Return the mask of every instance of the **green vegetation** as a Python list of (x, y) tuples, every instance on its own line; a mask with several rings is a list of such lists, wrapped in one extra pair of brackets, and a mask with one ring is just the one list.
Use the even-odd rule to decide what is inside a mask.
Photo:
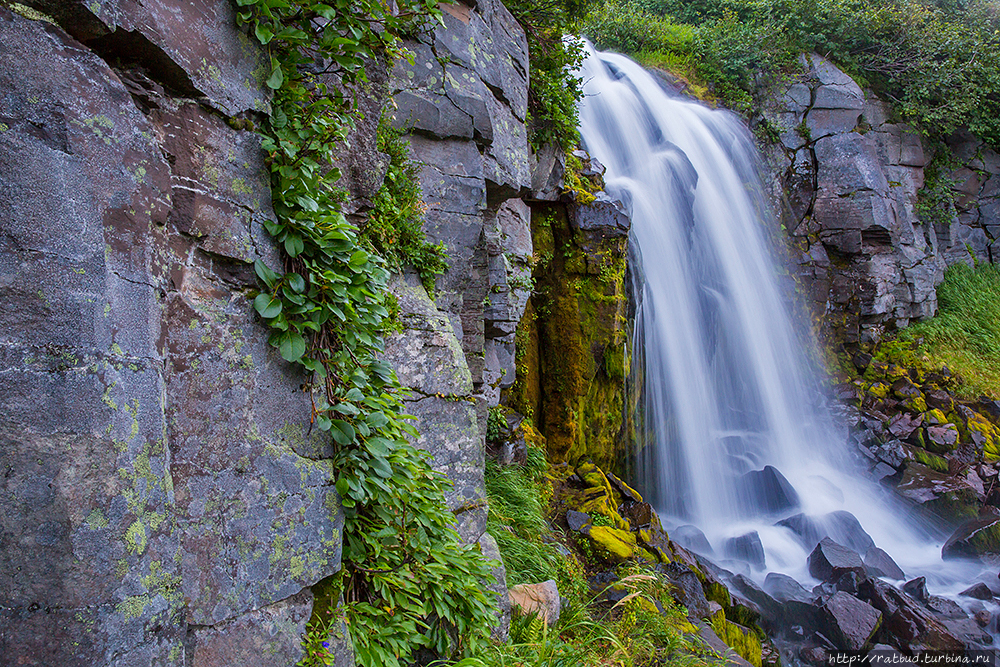
[(402, 138), (403, 130), (394, 129), (384, 116), (378, 128), (377, 148), (391, 157), (384, 182), (373, 200), (373, 209), (360, 235), (373, 251), (386, 260), (390, 269), (398, 271), (408, 264), (417, 270), (425, 289), (432, 295), (435, 276), (443, 273), (447, 268), (445, 247), (442, 243), (434, 244), (427, 242), (423, 227), (423, 218), (426, 207), (422, 200), (422, 193), (418, 180), (418, 165), (410, 159), (408, 144)]
[[(557, 624), (548, 629), (539, 617), (514, 614), (509, 643), (487, 645), (473, 656), (458, 663), (458, 667), (482, 667), (504, 665), (586, 667), (605, 665), (670, 665), (676, 667), (719, 664), (718, 658), (703, 646), (696, 629), (686, 618), (686, 611), (674, 602), (666, 579), (642, 565), (622, 565), (615, 585), (623, 594), (623, 600), (613, 605), (599, 603), (585, 580), (584, 562), (564, 546), (557, 546), (560, 535), (551, 531), (547, 519), (553, 486), (546, 474), (547, 466), (543, 449), (529, 446), (526, 466), (501, 466), (487, 459), (486, 484), (490, 507), (487, 530), (496, 538), (507, 570), (508, 586), (555, 579), (565, 604)], [(586, 555), (590, 543), (584, 539), (576, 544)]]
[(548, 143), (554, 143), (565, 149), (571, 148), (579, 141), (577, 104), (583, 95), (576, 72), (583, 59), (582, 42), (567, 36), (579, 33), (580, 21), (594, 0), (508, 0), (505, 5), (524, 28), (529, 48), (530, 68), (528, 109), (529, 140), (536, 150)]
[(606, 0), (587, 17), (583, 29), (599, 46), (633, 54), (648, 63), (665, 66), (690, 79), (731, 108), (752, 116), (758, 101), (754, 98), (768, 83), (796, 70), (795, 57), (802, 52), (815, 51), (826, 55), (895, 105), (902, 118), (919, 126), (928, 136), (943, 136), (963, 125), (996, 147), (1000, 145), (1000, 15), (988, 0), (790, 0)]
[[(318, 2), (314, 0), (238, 0), (239, 18), (271, 55), (271, 69), (265, 84), (274, 91), (271, 115), (261, 131), (272, 174), (275, 221), (266, 223), (269, 233), (285, 248), (285, 265), (280, 273), (258, 262), (255, 269), (265, 288), (253, 303), (271, 333), (269, 341), (287, 361), (300, 365), (312, 376), (313, 426), (331, 435), (335, 448), (333, 463), (345, 516), (342, 578), (331, 599), (345, 598), (344, 612), (360, 665), (396, 665), (408, 663), (415, 649), (426, 648), (443, 655), (475, 650), (488, 634), (494, 611), (481, 583), (492, 575), (477, 546), (462, 546), (443, 498), (449, 482), (432, 470), (428, 455), (407, 442), (415, 433), (402, 414), (400, 386), (391, 367), (377, 358), (389, 311), (386, 295), (387, 269), (398, 256), (382, 257), (368, 249), (338, 208), (344, 194), (334, 186), (340, 174), (329, 166), (352, 122), (353, 92), (365, 79), (364, 62), (396, 54), (398, 34), (415, 29), (437, 12), (435, 0), (401, 0), (391, 10), (377, 0)], [(323, 629), (327, 619), (316, 619), (311, 630)], [(328, 64), (325, 71), (317, 72), (316, 62)], [(315, 643), (315, 633), (306, 638), (307, 647)], [(305, 658), (317, 663), (315, 651)]]
[(939, 311), (936, 317), (903, 330), (898, 337), (902, 341), (916, 344), (912, 354), (926, 365), (937, 366), (945, 365), (962, 380), (954, 390), (961, 398), (974, 399), (984, 394), (1000, 400), (1000, 270), (996, 265), (979, 263), (974, 270), (962, 262), (949, 268), (944, 281), (938, 288)]

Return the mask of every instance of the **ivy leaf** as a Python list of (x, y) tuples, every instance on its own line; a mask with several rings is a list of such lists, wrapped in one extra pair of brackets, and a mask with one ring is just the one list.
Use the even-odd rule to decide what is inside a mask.
[(260, 260), (259, 259), (254, 262), (255, 273), (268, 287), (272, 289), (279, 278), (278, 274), (273, 271)]
[(279, 352), (286, 361), (292, 362), (297, 361), (302, 357), (305, 352), (306, 346), (305, 341), (301, 334), (293, 331), (289, 331), (283, 336), (279, 346)]
[(274, 36), (273, 32), (265, 25), (261, 23), (258, 23), (255, 28), (255, 35), (262, 44), (268, 44)]
[(273, 90), (279, 89), (282, 85), (284, 81), (284, 78), (281, 65), (278, 61), (272, 59), (272, 66), (273, 68), (269, 77), (265, 82), (267, 86)]
[(291, 257), (295, 257), (302, 253), (304, 249), (304, 243), (301, 237), (295, 234), (289, 234), (284, 241), (284, 246), (286, 251)]
[(254, 307), (261, 316), (265, 318), (273, 318), (280, 314), (282, 310), (282, 301), (275, 296), (267, 293), (261, 293), (254, 299)]
[(350, 265), (355, 268), (358, 268), (364, 265), (369, 259), (369, 255), (366, 251), (362, 250), (356, 250), (352, 255), (349, 262)]
[(298, 293), (302, 293), (305, 288), (305, 281), (303, 277), (297, 273), (291, 273), (286, 275), (288, 283), (292, 290)]
[(335, 441), (341, 445), (347, 445), (353, 442), (356, 436), (356, 432), (351, 424), (342, 420), (332, 420), (331, 434)]

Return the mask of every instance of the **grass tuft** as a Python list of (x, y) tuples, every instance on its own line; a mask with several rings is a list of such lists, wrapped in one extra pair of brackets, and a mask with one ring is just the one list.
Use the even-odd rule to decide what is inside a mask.
[(917, 344), (917, 354), (927, 356), (933, 364), (946, 366), (961, 379), (956, 391), (961, 399), (974, 399), (984, 394), (1000, 400), (1000, 270), (996, 265), (981, 263), (974, 268), (961, 263), (949, 268), (938, 290), (939, 313), (934, 318), (916, 324), (901, 332), (899, 339)]

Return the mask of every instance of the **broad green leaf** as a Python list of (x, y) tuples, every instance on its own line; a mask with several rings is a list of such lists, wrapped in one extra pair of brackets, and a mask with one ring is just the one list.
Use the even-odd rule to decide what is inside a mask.
[(268, 293), (261, 293), (254, 299), (254, 307), (261, 316), (265, 318), (273, 318), (282, 312), (282, 303), (280, 299)]
[(300, 333), (292, 331), (288, 331), (279, 345), (279, 351), (281, 355), (286, 361), (293, 362), (299, 360), (305, 352), (306, 346), (305, 340)]
[(281, 65), (276, 60), (272, 59), (272, 65), (273, 67), (270, 75), (266, 81), (266, 85), (273, 90), (280, 89), (284, 81), (284, 78)]
[(347, 445), (353, 442), (356, 436), (355, 430), (348, 422), (341, 420), (332, 420), (332, 424), (331, 433), (337, 443), (341, 445)]

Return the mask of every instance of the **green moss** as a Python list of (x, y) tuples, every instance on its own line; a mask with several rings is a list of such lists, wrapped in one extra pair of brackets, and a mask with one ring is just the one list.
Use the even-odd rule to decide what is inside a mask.
[(710, 624), (718, 636), (739, 655), (756, 667), (761, 667), (762, 652), (760, 638), (747, 628), (727, 620), (724, 613), (720, 611), (710, 618)]

